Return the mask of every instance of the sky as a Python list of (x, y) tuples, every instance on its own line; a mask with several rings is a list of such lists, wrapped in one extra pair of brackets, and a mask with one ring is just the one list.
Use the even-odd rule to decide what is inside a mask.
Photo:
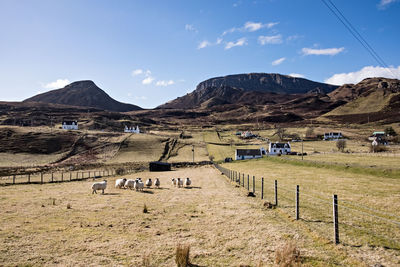
[(233, 74), (254, 72), (279, 73), (340, 85), (346, 83), (356, 83), (367, 77), (381, 76), (400, 79), (400, 55), (399, 51), (400, 35), (400, 0), (331, 0), (347, 19), (390, 68), (386, 69), (373, 58), (320, 0), (209, 0), (147, 0), (118, 0), (0, 0), (0, 101), (20, 101), (36, 94), (63, 87), (71, 82), (81, 80), (92, 80), (112, 97), (119, 101), (138, 105), (145, 108), (152, 108), (193, 91), (198, 83), (209, 78)]

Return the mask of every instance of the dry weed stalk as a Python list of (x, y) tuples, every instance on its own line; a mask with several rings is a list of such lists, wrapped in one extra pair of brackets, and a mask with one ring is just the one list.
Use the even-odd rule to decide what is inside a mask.
[(149, 267), (151, 266), (150, 261), (150, 256), (148, 254), (144, 254), (142, 257), (142, 266), (145, 267)]
[(177, 265), (177, 267), (185, 267), (190, 266), (189, 251), (190, 253), (190, 245), (186, 245), (178, 244), (176, 250), (176, 256), (175, 261)]
[(294, 241), (289, 241), (275, 251), (275, 261), (278, 266), (283, 267), (294, 267), (301, 266), (300, 259), (300, 251), (297, 247)]

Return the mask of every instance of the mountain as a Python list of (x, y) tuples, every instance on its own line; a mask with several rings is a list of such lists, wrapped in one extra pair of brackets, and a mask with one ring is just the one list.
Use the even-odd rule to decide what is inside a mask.
[(400, 80), (396, 79), (380, 78), (367, 78), (357, 84), (346, 84), (338, 88), (334, 91), (328, 94), (331, 99), (338, 101), (345, 101), (345, 104), (342, 105), (325, 114), (324, 117), (331, 118), (331, 119), (359, 123), (364, 123), (370, 121), (383, 121), (388, 122), (398, 117), (400, 109)]
[(23, 101), (24, 102), (39, 102), (75, 106), (96, 108), (104, 110), (119, 112), (125, 112), (143, 109), (135, 105), (118, 102), (112, 98), (95, 84), (93, 81), (87, 80), (73, 82), (63, 88), (54, 90), (34, 96)]
[(193, 92), (166, 103), (157, 108), (181, 108), (185, 109), (202, 108), (208, 108), (214, 105), (244, 103), (254, 103), (261, 104), (282, 102), (282, 96), (285, 95), (285, 100), (294, 99), (287, 95), (312, 93), (323, 94), (336, 90), (337, 86), (316, 82), (301, 78), (278, 74), (258, 73), (251, 73), (249, 74), (241, 74), (212, 78), (200, 83)]

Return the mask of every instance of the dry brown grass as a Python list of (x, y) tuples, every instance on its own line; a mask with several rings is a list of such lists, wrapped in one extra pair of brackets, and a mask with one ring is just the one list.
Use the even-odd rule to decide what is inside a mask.
[(188, 245), (178, 244), (176, 248), (175, 258), (175, 262), (177, 266), (178, 267), (185, 267), (190, 266), (190, 245)]
[(301, 260), (300, 251), (297, 247), (294, 241), (288, 241), (283, 245), (276, 250), (275, 255), (275, 262), (278, 266), (283, 267), (296, 267), (301, 265)]

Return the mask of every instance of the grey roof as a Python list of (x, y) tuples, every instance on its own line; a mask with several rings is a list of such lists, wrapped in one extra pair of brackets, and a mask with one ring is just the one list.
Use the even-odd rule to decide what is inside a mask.
[(259, 156), (257, 155), (261, 156), (262, 155), (260, 149), (236, 149), (236, 154), (239, 156)]

